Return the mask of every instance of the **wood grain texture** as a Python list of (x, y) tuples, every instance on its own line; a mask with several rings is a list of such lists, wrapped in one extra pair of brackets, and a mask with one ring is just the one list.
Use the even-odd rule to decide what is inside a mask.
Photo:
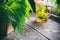
[(47, 22), (43, 23), (39, 23), (35, 22), (36, 18), (35, 16), (31, 15), (30, 21), (27, 21), (26, 23), (41, 33), (44, 34), (44, 35), (52, 40), (60, 40), (60, 23), (57, 22), (51, 19), (48, 19)]
[[(7, 34), (9, 35), (4, 39), (7, 40), (47, 40), (51, 39), (49, 40), (60, 40), (60, 23), (57, 22), (51, 19), (48, 19), (47, 22), (43, 23), (38, 23), (34, 20), (36, 20), (36, 17), (33, 13), (30, 18), (30, 20), (27, 20), (26, 18), (26, 23), (22, 34), (23, 35), (19, 36), (18, 33), (12, 32), (11, 34)], [(48, 39), (48, 38), (49, 38), (49, 39)]]

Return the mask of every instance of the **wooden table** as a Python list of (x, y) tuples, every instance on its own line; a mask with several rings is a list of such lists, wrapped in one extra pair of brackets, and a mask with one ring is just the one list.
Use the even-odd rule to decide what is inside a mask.
[(30, 20), (26, 20), (26, 24), (22, 35), (21, 40), (60, 40), (60, 23), (57, 22), (51, 19), (48, 19), (48, 21), (44, 23), (37, 23), (35, 22), (36, 18), (36, 17), (33, 13), (30, 18)]
[(35, 22), (36, 18), (35, 14), (31, 14), (30, 20), (27, 20), (26, 18), (26, 22), (22, 35), (21, 36), (17, 35), (18, 34), (13, 32), (7, 36), (5, 40), (60, 40), (60, 23), (57, 22), (51, 19), (48, 19), (48, 21), (44, 23), (37, 23)]

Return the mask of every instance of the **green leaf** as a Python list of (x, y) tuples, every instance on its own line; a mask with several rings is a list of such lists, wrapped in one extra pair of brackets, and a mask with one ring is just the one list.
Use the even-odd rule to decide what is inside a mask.
[(8, 0), (8, 2), (7, 2), (9, 5), (15, 1), (16, 0)]
[(23, 5), (19, 3), (15, 2), (13, 2), (10, 7), (13, 11), (15, 13), (12, 13), (16, 16), (10, 17), (13, 19), (14, 17), (15, 21), (15, 22), (10, 19), (14, 28), (16, 32), (21, 33), (24, 27), (25, 19), (25, 9)]
[[(19, 1), (15, 1), (10, 4), (11, 5), (7, 5), (5, 6), (9, 9), (10, 13), (9, 11), (8, 16), (16, 32), (21, 33), (22, 33), (24, 27), (25, 21), (25, 17), (29, 17), (29, 12), (31, 8), (30, 4), (27, 3), (29, 3), (28, 0), (23, 0), (25, 1), (21, 0), (22, 1), (17, 0)], [(28, 9), (28, 7), (29, 7), (29, 8)]]
[(29, 16), (29, 12), (31, 8), (31, 7), (28, 1), (29, 0), (25, 0), (26, 6), (26, 12), (25, 10), (26, 14), (26, 16), (29, 20), (30, 14)]

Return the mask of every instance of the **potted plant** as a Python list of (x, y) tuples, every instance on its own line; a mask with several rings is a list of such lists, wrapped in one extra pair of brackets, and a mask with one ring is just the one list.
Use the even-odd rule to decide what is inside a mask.
[[(5, 37), (7, 36), (7, 29), (11, 26), (12, 26), (15, 32), (22, 33), (22, 31), (24, 27), (25, 21), (25, 17), (29, 18), (29, 12), (31, 8), (30, 4), (29, 4), (28, 0), (0, 0), (0, 40), (1, 40)], [(28, 7), (29, 7), (29, 8), (28, 9)]]

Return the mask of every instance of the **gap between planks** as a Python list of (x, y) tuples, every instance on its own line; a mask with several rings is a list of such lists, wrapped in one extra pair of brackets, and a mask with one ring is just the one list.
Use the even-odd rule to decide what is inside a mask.
[(43, 36), (49, 40), (52, 40), (46, 36), (34, 28), (28, 24), (26, 22), (26, 25), (30, 27), (34, 30), (36, 31)]

